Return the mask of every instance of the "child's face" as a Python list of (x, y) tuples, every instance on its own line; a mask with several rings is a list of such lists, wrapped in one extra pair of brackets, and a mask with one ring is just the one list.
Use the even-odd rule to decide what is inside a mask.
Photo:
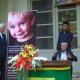
[(20, 18), (22, 17), (16, 14), (14, 14), (10, 22), (9, 23), (9, 28), (8, 26), (11, 36), (18, 39), (25, 39), (23, 38), (27, 37), (28, 33), (29, 35), (31, 23), (29, 19), (27, 18), (28, 19), (22, 18)]

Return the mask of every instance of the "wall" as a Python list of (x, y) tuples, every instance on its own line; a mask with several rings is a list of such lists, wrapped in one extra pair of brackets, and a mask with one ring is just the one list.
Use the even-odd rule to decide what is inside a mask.
[(27, 3), (30, 3), (30, 0), (8, 0), (8, 9), (9, 13), (11, 11), (17, 12), (15, 11), (29, 11), (30, 5)]
[[(0, 0), (0, 22), (4, 22), (7, 26), (7, 13), (8, 5), (7, 7), (8, 1), (6, 0)], [(5, 30), (5, 33), (7, 33), (7, 30)], [(6, 26), (6, 28), (7, 28), (7, 27)]]

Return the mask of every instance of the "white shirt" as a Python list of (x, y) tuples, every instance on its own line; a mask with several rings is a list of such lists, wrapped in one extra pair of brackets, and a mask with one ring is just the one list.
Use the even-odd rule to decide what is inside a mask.
[(1, 32), (0, 31), (0, 35), (2, 39), (3, 40), (4, 40)]
[(0, 36), (2, 34), (0, 31)]
[(2, 33), (0, 31), (0, 35), (2, 39)]
[(67, 56), (66, 51), (61, 53), (61, 57), (60, 60), (67, 60)]

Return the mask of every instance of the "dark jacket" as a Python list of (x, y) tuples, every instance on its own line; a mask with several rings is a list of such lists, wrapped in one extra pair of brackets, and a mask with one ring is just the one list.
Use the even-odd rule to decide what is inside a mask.
[(68, 43), (68, 47), (67, 50), (70, 51), (71, 51), (71, 42), (73, 38), (73, 33), (72, 33), (69, 31), (68, 31), (64, 34), (63, 30), (62, 32), (59, 33), (59, 35), (57, 45), (57, 50), (60, 51), (61, 49), (61, 42), (67, 42)]
[[(67, 60), (73, 61), (77, 61), (78, 60), (76, 56), (74, 55), (72, 51), (67, 51), (66, 54), (71, 56), (72, 58), (73, 59), (69, 59)], [(58, 51), (57, 54), (56, 52), (54, 56), (53, 54), (52, 60), (56, 60), (56, 59), (58, 55), (60, 61), (61, 56), (61, 52), (63, 51)]]
[[(6, 57), (6, 37), (5, 34), (2, 34), (3, 35), (3, 40), (2, 39), (0, 35), (0, 57)], [(3, 41), (4, 40), (4, 41)]]

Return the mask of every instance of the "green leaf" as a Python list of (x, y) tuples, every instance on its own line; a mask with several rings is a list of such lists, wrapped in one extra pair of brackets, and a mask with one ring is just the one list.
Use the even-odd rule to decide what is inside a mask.
[(17, 76), (18, 80), (23, 80), (23, 70), (21, 68), (21, 71), (18, 71), (18, 78)]
[(42, 67), (41, 63), (39, 62), (41, 61), (35, 60), (35, 63), (37, 67)]
[(32, 64), (32, 68), (35, 72), (36, 71), (35, 67), (37, 66), (33, 67), (35, 66)]
[(24, 80), (28, 80), (29, 72), (26, 68), (23, 68), (23, 76)]
[(13, 67), (14, 66), (16, 62), (15, 62), (10, 66)]
[(28, 80), (29, 72), (26, 68), (23, 67), (19, 72), (18, 70), (18, 78), (17, 76), (18, 80)]

